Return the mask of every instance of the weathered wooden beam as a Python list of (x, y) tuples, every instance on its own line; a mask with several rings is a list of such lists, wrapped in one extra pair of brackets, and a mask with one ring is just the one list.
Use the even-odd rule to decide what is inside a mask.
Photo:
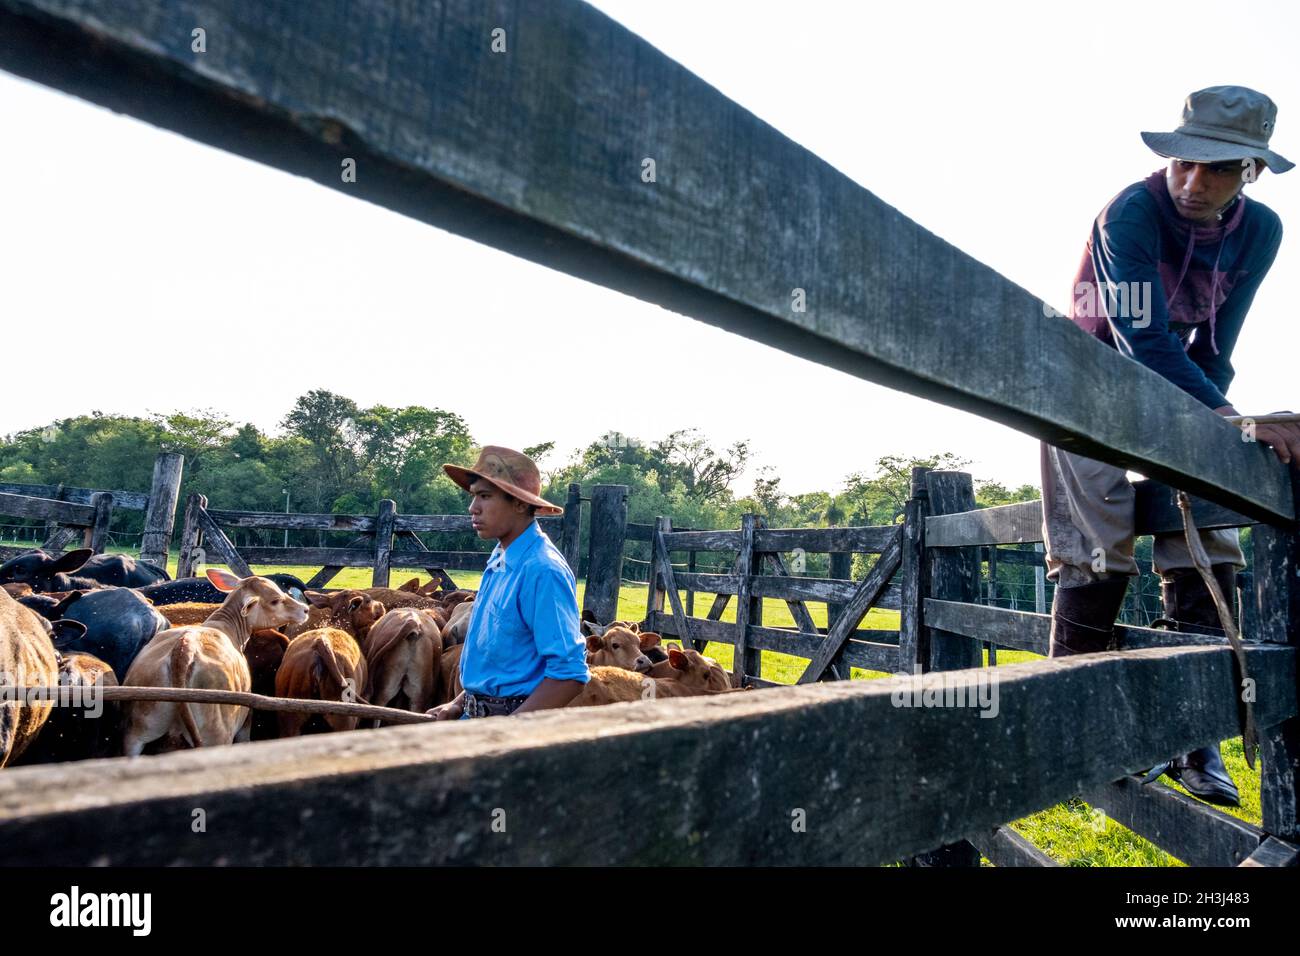
[(1251, 855), (1238, 865), (1244, 867), (1300, 867), (1300, 847), (1268, 835)]
[(395, 501), (391, 499), (384, 499), (379, 502), (379, 508), (375, 523), (372, 581), (372, 587), (388, 587), (390, 581), (392, 562), (394, 527), (397, 510)]
[(219, 524), (226, 527), (280, 530), (308, 530), (331, 531), (374, 532), (376, 519), (375, 515), (354, 515), (237, 511), (217, 509), (207, 509), (208, 515)]
[[(987, 417), (1078, 453), (1120, 464), (1260, 518), (1293, 516), (1290, 496), (1280, 493), (1286, 469), (1264, 445), (1243, 443), (1238, 429), (1150, 370), (1106, 347), (1063, 318), (1047, 318), (1041, 300), (921, 227), (594, 8), (574, 0), (456, 0), (396, 6), (383, 0), (319, 5), (305, 18), (295, 0), (265, 0), (252, 11), (240, 0), (0, 0), (1, 68), (444, 228), (861, 377)], [(196, 25), (208, 31), (205, 53), (190, 49)], [(355, 160), (356, 176), (340, 175), (346, 159)], [(1141, 396), (1142, 400), (1116, 404), (1114, 395)]]
[(1257, 827), (1220, 811), (1196, 799), (1156, 782), (1144, 785), (1135, 777), (1125, 777), (1112, 782), (1086, 789), (1079, 795), (1089, 804), (1120, 824), (1142, 836), (1190, 866), (1228, 867), (1237, 865), (1255, 851), (1266, 834)]
[(113, 495), (108, 492), (97, 492), (92, 497), (92, 507), (93, 516), (89, 525), (85, 530), (83, 538), (83, 546), (98, 554), (105, 550), (108, 540), (108, 530), (111, 522), (113, 505)]
[(109, 489), (92, 489), (43, 484), (27, 484), (0, 482), (0, 493), (40, 498), (57, 498), (62, 501), (85, 505), (89, 505), (93, 494), (103, 490), (108, 490), (114, 495), (114, 508), (129, 510), (145, 510), (149, 503), (149, 495), (144, 493)]
[[(999, 646), (1047, 655), (1050, 631), (1050, 614), (1041, 614), (960, 602), (925, 599), (925, 614), (928, 625), (951, 633), (991, 642)], [(1197, 646), (1228, 647), (1226, 637), (1138, 627), (1116, 624), (1115, 629), (1119, 649), (1126, 650), (1155, 647)]]
[[(252, 574), (247, 562), (235, 547), (223, 530), (216, 524), (203, 506), (196, 511), (198, 523), (203, 532), (205, 556), (208, 563), (225, 563), (232, 573), (242, 578)], [(202, 498), (203, 503), (207, 498)]]
[[(984, 671), (820, 684), (687, 699), (665, 699), (495, 719), (447, 722), (216, 747), (158, 756), (12, 768), (0, 775), (0, 863), (21, 865), (302, 864), (672, 864), (885, 863), (1014, 820), (1211, 739), (1227, 737), (1237, 725), (1230, 652), (1195, 648), (1092, 655), (997, 668), (996, 718), (979, 706), (898, 706), (931, 692), (975, 699)], [(1256, 658), (1263, 654), (1294, 654), (1290, 649), (1251, 647), (1252, 673), (1260, 676), (1258, 719), (1266, 727), (1294, 708), (1294, 688)], [(1068, 706), (1074, 719), (1069, 734), (1043, 734)], [(207, 833), (190, 829), (194, 807), (206, 809)], [(804, 809), (808, 826), (796, 834), (789, 824), (794, 807)], [(611, 787), (619, 792), (620, 815), (607, 813)], [(556, 827), (557, 807), (582, 827)], [(954, 811), (953, 794), (980, 794)]]
[[(141, 541), (140, 559), (166, 570), (168, 563), (185, 457), (176, 452), (160, 452), (155, 459), (151, 485)], [(115, 494), (114, 507), (122, 507)]]
[[(927, 598), (971, 603), (977, 600), (979, 587), (979, 569), (977, 549), (972, 547), (943, 549), (932, 547), (930, 533), (932, 518), (927, 518), (925, 532), (928, 585)], [(922, 669), (949, 670), (981, 666), (983, 661), (981, 645), (969, 636), (944, 629), (929, 614), (927, 601), (924, 623), (928, 630), (930, 659), (921, 661)], [(929, 515), (939, 515), (971, 512), (974, 508), (973, 482), (969, 473), (953, 471), (931, 471), (926, 475)]]
[(0, 514), (22, 518), (51, 520), (57, 523), (88, 527), (94, 519), (94, 510), (92, 506), (63, 501), (4, 493), (0, 493)]
[[(928, 547), (940, 547), (1042, 542), (1042, 503), (1038, 500), (931, 517), (927, 521), (926, 535)], [(1182, 517), (1176, 502), (1176, 491), (1165, 484), (1148, 479), (1133, 482), (1135, 493), (1135, 535), (1182, 531)], [(1252, 524), (1254, 519), (1207, 500), (1192, 497), (1193, 518), (1199, 530), (1244, 526)]]
[(995, 866), (1004, 867), (1055, 867), (1061, 865), (1020, 834), (1004, 825), (975, 835), (968, 835), (967, 839)]
[(920, 662), (928, 662), (930, 657), (929, 634), (924, 625), (924, 600), (929, 589), (928, 570), (925, 548), (925, 523), (929, 510), (928, 487), (928, 468), (914, 466), (911, 471), (909, 496), (905, 504), (902, 531), (900, 565), (900, 633), (899, 670), (909, 674), (926, 669)]
[(616, 619), (621, 585), (628, 506), (627, 501), (629, 489), (627, 485), (596, 485), (591, 497), (587, 576), (582, 607), (596, 614), (596, 619), (602, 623)]

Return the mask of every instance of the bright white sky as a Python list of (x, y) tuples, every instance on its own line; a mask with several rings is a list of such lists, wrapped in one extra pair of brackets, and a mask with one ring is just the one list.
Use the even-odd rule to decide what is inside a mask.
[[(479, 441), (518, 447), (555, 439), (550, 468), (609, 428), (651, 440), (679, 427), (698, 426), (720, 447), (746, 437), (791, 493), (840, 487), (844, 476), (886, 454), (923, 455), (946, 450), (970, 459), (975, 478), (1038, 484), (1037, 442), (1009, 429), (842, 374), (428, 227), (383, 209), (0, 73), (4, 186), (0, 198), (0, 320), (5, 325), (0, 435), (94, 409), (126, 414), (209, 407), (272, 432), (297, 395), (325, 387), (367, 404), (438, 406), (461, 413)], [(883, 4), (600, 0), (598, 7), (930, 230), (1061, 308), (1093, 217), (1113, 194), (1163, 164), (1140, 142), (1139, 129), (1172, 130), (1187, 92), (1210, 85), (1239, 84), (1261, 89), (1279, 104), (1278, 151), (1300, 162), (1300, 23), (1293, 3), (1068, 4)], [(1245, 414), (1297, 407), (1295, 303), (1300, 300), (1300, 243), (1291, 235), (1257, 298), (1233, 358), (1239, 374), (1229, 396)], [(1299, 170), (1281, 180), (1267, 172), (1248, 192), (1277, 210), (1289, 231), (1300, 229)], [(453, 350), (458, 330), (483, 321), (499, 325), (502, 350), (487, 366)], [(786, 384), (744, 407), (733, 399), (752, 375)], [(581, 341), (581, 366), (549, 379), (560, 347)], [(707, 370), (717, 392), (713, 400), (684, 388)], [(492, 382), (529, 382), (507, 404)], [(189, 375), (176, 362), (197, 353), (206, 364)], [(371, 357), (384, 344), (396, 346), (387, 362)], [(230, 388), (215, 388), (214, 358)]]

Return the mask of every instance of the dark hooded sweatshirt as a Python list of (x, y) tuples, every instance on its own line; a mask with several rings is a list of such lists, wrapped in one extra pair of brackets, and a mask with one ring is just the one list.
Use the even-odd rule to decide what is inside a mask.
[[(1240, 194), (1213, 225), (1199, 225), (1181, 216), (1168, 194), (1163, 168), (1122, 191), (1107, 204), (1095, 221), (1076, 277), (1070, 318), (1084, 330), (1162, 375), (1213, 409), (1229, 404), (1225, 394), (1234, 375), (1230, 359), (1240, 330), (1259, 285), (1276, 257), (1282, 234), (1280, 218), (1271, 209)], [(1146, 298), (1120, 295), (1136, 289), (1135, 283), (1149, 283)]]

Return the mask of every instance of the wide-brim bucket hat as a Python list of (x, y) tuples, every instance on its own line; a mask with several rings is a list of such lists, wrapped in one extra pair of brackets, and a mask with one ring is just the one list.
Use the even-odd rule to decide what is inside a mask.
[(1142, 132), (1141, 137), (1148, 147), (1161, 156), (1201, 163), (1215, 163), (1255, 158), (1263, 160), (1270, 171), (1281, 174), (1295, 165), (1268, 146), (1276, 121), (1277, 108), (1270, 98), (1252, 89), (1238, 86), (1216, 86), (1194, 92), (1186, 98), (1180, 127), (1171, 132)]
[(467, 468), (448, 463), (442, 465), (443, 470), (458, 486), (467, 491), (475, 478), (484, 480), (506, 493), (538, 508), (537, 515), (563, 515), (563, 508), (540, 497), (541, 485), (540, 472), (532, 459), (518, 451), (500, 446), (483, 446), (473, 467)]

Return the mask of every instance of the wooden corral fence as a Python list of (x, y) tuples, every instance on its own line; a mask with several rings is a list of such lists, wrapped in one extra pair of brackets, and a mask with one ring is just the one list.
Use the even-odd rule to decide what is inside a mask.
[[(373, 587), (389, 586), (392, 568), (423, 569), (449, 589), (456, 586), (448, 570), (484, 570), (488, 551), (428, 550), (418, 534), (473, 534), (469, 514), (439, 515), (400, 514), (391, 498), (382, 500), (375, 515), (256, 512), (212, 509), (203, 494), (193, 493), (186, 502), (177, 577), (189, 577), (200, 563), (224, 564), (241, 577), (251, 574), (250, 565), (322, 567), (307, 583), (311, 588), (323, 588), (345, 567), (371, 567)], [(587, 606), (606, 619), (616, 610), (622, 549), (621, 533), (626, 524), (627, 486), (595, 485), (590, 498), (584, 498), (579, 483), (569, 484), (564, 515), (538, 518), (538, 523), (564, 555), (571, 568), (578, 568), (583, 501), (590, 501)], [(236, 547), (222, 528), (298, 531), (343, 532), (354, 535), (344, 547)]]
[[(929, 476), (912, 497), (914, 534), (897, 540), (898, 560), (926, 563), (929, 578), (901, 591), (900, 647), (913, 638), (929, 673), (869, 681), (833, 681), (731, 694), (256, 743), (145, 758), (6, 770), (0, 777), (0, 840), (7, 860), (34, 863), (878, 864), (939, 850), (935, 858), (969, 864), (968, 843), (985, 846), (996, 863), (1043, 862), (1023, 843), (998, 827), (1076, 795), (1096, 793), (1109, 814), (1205, 863), (1295, 864), (1299, 842), (1296, 647), (1300, 600), (1296, 483), (1274, 455), (1172, 384), (1046, 312), (1042, 301), (918, 225), (594, 8), (575, 0), (458, 0), (396, 6), (384, 0), (318, 3), (305, 18), (295, 0), (197, 0), (0, 0), (0, 67), (479, 241), (882, 384), (988, 417), (1063, 448), (1139, 472), (1255, 522), (1254, 633), (1245, 649), (1264, 774), (1262, 827), (1248, 828), (1195, 804), (1182, 809), (1177, 837), (1165, 832), (1174, 795), (1134, 786), (1132, 773), (1241, 731), (1242, 674), (1226, 645), (1126, 631), (1126, 650), (990, 668), (977, 667), (980, 642), (1043, 647), (1043, 617), (972, 605), (973, 546), (1034, 538), (1031, 509), (974, 513), (962, 481)], [(970, 700), (996, 676), (996, 715), (973, 707), (909, 702)], [(830, 668), (837, 653), (824, 638), (810, 666)], [(760, 623), (743, 621), (742, 650), (758, 644)], [(219, 836), (190, 829), (196, 806)]]
[[(0, 483), (0, 515), (46, 521), (46, 536), (39, 548), (56, 554), (80, 539), (80, 545), (99, 553), (105, 549), (113, 509), (120, 509), (146, 512), (140, 558), (166, 570), (185, 457), (178, 453), (162, 452), (155, 459), (151, 488), (148, 493), (117, 490), (110, 491), (55, 485)], [(6, 560), (31, 549), (0, 547), (0, 560)]]

